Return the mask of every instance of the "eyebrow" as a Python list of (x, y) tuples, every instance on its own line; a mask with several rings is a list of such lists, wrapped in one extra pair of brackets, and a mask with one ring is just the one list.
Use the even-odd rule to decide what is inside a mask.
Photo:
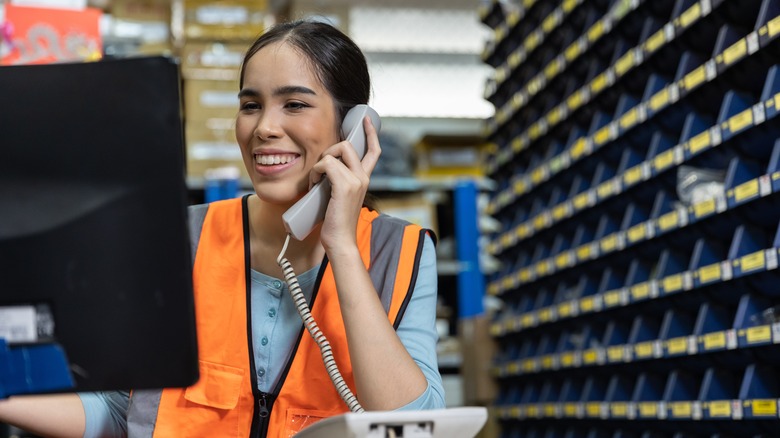
[[(307, 87), (295, 85), (289, 85), (276, 88), (272, 94), (275, 96), (281, 96), (295, 94), (303, 94), (316, 95), (317, 93), (313, 90)], [(247, 97), (256, 97), (260, 96), (259, 91), (251, 88), (243, 88), (238, 94), (238, 98)]]

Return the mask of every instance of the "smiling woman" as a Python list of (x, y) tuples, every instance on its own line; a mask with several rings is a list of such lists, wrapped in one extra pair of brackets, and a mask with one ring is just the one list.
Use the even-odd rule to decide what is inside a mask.
[[(0, 421), (36, 426), (43, 436), (61, 434), (92, 436), (250, 436), (287, 437), (321, 418), (346, 413), (349, 409), (330, 380), (316, 342), (306, 332), (275, 260), (288, 235), (281, 216), (326, 173), (332, 188), (323, 222), (301, 241), (291, 240), (285, 254), (296, 273), (303, 298), (328, 339), (344, 380), (365, 410), (444, 408), (444, 395), (436, 358), (435, 314), (437, 293), (436, 258), (431, 231), (373, 210), (364, 205), (370, 178), (381, 153), (377, 132), (368, 116), (363, 121), (366, 151), (362, 161), (350, 142), (341, 138), (340, 129), (345, 114), (356, 105), (369, 103), (370, 82), (365, 57), (355, 44), (339, 30), (327, 24), (301, 21), (273, 26), (248, 49), (241, 68), (236, 138), (255, 193), (246, 197), (190, 207), (190, 228), (194, 251), (193, 278), (198, 338), (200, 381), (191, 387), (79, 395), (75, 397), (0, 402)], [(51, 404), (67, 403), (66, 418), (34, 414), (52, 410)]]

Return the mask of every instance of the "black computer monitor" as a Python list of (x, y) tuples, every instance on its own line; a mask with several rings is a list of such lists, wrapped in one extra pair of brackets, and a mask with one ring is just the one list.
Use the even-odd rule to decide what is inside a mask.
[[(0, 337), (9, 342), (8, 352), (55, 344), (63, 349), (74, 386), (70, 388), (43, 388), (42, 392), (107, 390), (189, 386), (197, 380), (198, 368), (191, 270), (191, 253), (187, 228), (187, 190), (185, 177), (178, 63), (166, 57), (142, 57), (82, 63), (0, 67)], [(25, 333), (25, 324), (31, 324), (36, 334)], [(33, 385), (16, 392), (37, 391)]]

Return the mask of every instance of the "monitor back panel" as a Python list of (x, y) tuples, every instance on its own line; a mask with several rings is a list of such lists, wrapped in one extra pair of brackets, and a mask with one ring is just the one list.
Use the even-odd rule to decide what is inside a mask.
[(192, 293), (191, 256), (187, 227), (187, 207), (178, 65), (164, 56), (110, 60), (92, 63), (0, 67), (0, 248), (0, 307), (33, 306), (48, 320), (31, 343), (57, 343), (64, 349), (77, 390), (134, 389), (191, 385), (198, 377), (196, 333)]

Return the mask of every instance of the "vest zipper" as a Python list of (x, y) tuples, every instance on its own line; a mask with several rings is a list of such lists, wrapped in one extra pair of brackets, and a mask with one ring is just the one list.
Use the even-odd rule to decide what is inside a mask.
[(269, 411), (267, 407), (267, 397), (266, 393), (261, 392), (258, 399), (258, 415), (261, 419), (269, 417)]
[(270, 421), (270, 412), (273, 405), (274, 395), (265, 392), (257, 391), (255, 397), (257, 403), (253, 420), (251, 437), (263, 438), (266, 437)]
[(249, 231), (248, 209), (247, 202), (248, 196), (242, 197), (242, 217), (244, 237), (244, 257), (245, 263), (244, 270), (245, 274), (246, 296), (246, 306), (247, 336), (250, 367), (250, 377), (252, 394), (256, 403), (252, 417), (250, 433), (250, 438), (265, 438), (267, 434), (271, 409), (273, 405), (274, 396), (260, 391), (258, 385), (254, 355), (252, 332), (251, 303), (251, 279)]

